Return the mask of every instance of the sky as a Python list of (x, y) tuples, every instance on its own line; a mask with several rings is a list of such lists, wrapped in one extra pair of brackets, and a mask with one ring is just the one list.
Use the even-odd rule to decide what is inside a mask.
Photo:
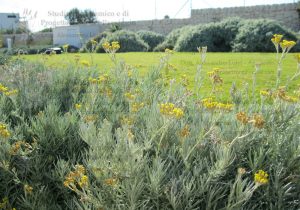
[(139, 20), (163, 19), (166, 14), (171, 18), (189, 18), (191, 9), (212, 8), (247, 6), (266, 4), (271, 4), (290, 3), (297, 2), (297, 0), (101, 0), (44, 0), (40, 1), (34, 0), (0, 0), (0, 12), (10, 12), (19, 13), (23, 20), (27, 19), (29, 28), (33, 31), (38, 31), (45, 28), (68, 25), (67, 21), (64, 19), (64, 15), (72, 8), (76, 7), (82, 10), (87, 9), (93, 10), (96, 14), (98, 21), (105, 22), (132, 21)]

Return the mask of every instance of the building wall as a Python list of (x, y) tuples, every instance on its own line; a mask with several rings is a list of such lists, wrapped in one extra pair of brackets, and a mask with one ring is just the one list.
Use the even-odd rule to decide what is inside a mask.
[(19, 27), (19, 14), (11, 13), (0, 13), (0, 30), (15, 29)]
[(100, 24), (82, 24), (78, 25), (66, 26), (58, 27), (53, 29), (53, 44), (56, 45), (60, 45), (69, 44), (77, 47), (81, 47), (85, 42), (85, 40), (87, 40), (95, 36), (101, 32), (101, 28), (102, 28)]

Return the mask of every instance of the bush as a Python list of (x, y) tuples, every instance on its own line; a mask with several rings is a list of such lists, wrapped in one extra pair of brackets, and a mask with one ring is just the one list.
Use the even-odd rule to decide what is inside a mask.
[(154, 48), (154, 51), (158, 51), (162, 52), (163, 51), (167, 48), (170, 49), (174, 49), (174, 45), (175, 46), (178, 39), (181, 35), (183, 33), (184, 33), (190, 29), (194, 27), (195, 26), (186, 26), (181, 28), (175, 29), (168, 34), (165, 39), (166, 40)]
[[(233, 51), (238, 52), (274, 52), (274, 45), (270, 41), (273, 34), (280, 34), (284, 35), (284, 39), (292, 40), (297, 41), (296, 35), (291, 31), (280, 25), (277, 22), (269, 20), (262, 19), (258, 20), (247, 20), (244, 25), (240, 28), (236, 37), (233, 44)], [(299, 51), (300, 47), (300, 44), (298, 40), (298, 44), (291, 50), (295, 51)]]
[(9, 54), (5, 53), (0, 53), (0, 66), (3, 65), (7, 64), (9, 61), (11, 57)]
[(240, 26), (243, 25), (243, 21), (238, 18), (232, 18), (223, 21), (219, 23), (213, 23), (202, 25), (198, 25), (193, 28), (189, 29), (186, 33), (183, 33), (177, 41), (175, 48), (176, 51), (187, 51), (192, 52), (197, 50), (196, 46), (207, 46), (211, 52), (227, 52), (231, 51), (232, 42), (236, 36), (237, 33)]
[(110, 33), (111, 32), (105, 32), (107, 31), (103, 32), (99, 34), (87, 41), (87, 42), (80, 50), (80, 52), (92, 52), (94, 50), (96, 49), (92, 49), (92, 40), (94, 40), (98, 43), (100, 43), (100, 42), (102, 39), (107, 37)]
[(107, 35), (105, 39), (102, 39), (99, 45), (96, 50), (96, 52), (104, 52), (102, 45), (105, 41), (111, 42), (113, 41), (117, 41), (120, 43), (121, 47), (119, 51), (120, 52), (144, 52), (148, 51), (149, 47), (149, 45), (142, 40), (136, 33), (129, 31), (123, 30), (121, 30)]
[(165, 36), (162, 35), (151, 31), (138, 31), (137, 33), (141, 38), (146, 43), (149, 45), (149, 51), (153, 51), (153, 50), (156, 46), (164, 41), (165, 37)]

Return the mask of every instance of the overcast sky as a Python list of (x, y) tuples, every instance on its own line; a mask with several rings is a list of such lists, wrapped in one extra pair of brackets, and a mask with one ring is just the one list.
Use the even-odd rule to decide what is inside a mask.
[(12, 12), (19, 13), (21, 17), (24, 17), (28, 20), (30, 29), (34, 31), (40, 30), (44, 28), (66, 25), (67, 23), (64, 19), (64, 14), (71, 9), (75, 7), (82, 9), (90, 9), (96, 12), (98, 20), (103, 22), (122, 21), (157, 19), (162, 19), (165, 15), (169, 15), (172, 18), (188, 18), (190, 15), (190, 9), (211, 8), (225, 7), (246, 6), (261, 4), (273, 4), (297, 2), (297, 0), (191, 0), (121, 0), (43, 0), (39, 1), (35, 0), (0, 0), (0, 12)]

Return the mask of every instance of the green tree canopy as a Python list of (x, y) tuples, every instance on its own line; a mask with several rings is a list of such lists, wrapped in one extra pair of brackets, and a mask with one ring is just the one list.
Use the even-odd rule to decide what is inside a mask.
[(93, 23), (97, 22), (95, 13), (93, 11), (89, 10), (80, 11), (78, 8), (73, 8), (65, 15), (65, 19), (68, 20), (70, 25), (82, 24), (87, 23)]

